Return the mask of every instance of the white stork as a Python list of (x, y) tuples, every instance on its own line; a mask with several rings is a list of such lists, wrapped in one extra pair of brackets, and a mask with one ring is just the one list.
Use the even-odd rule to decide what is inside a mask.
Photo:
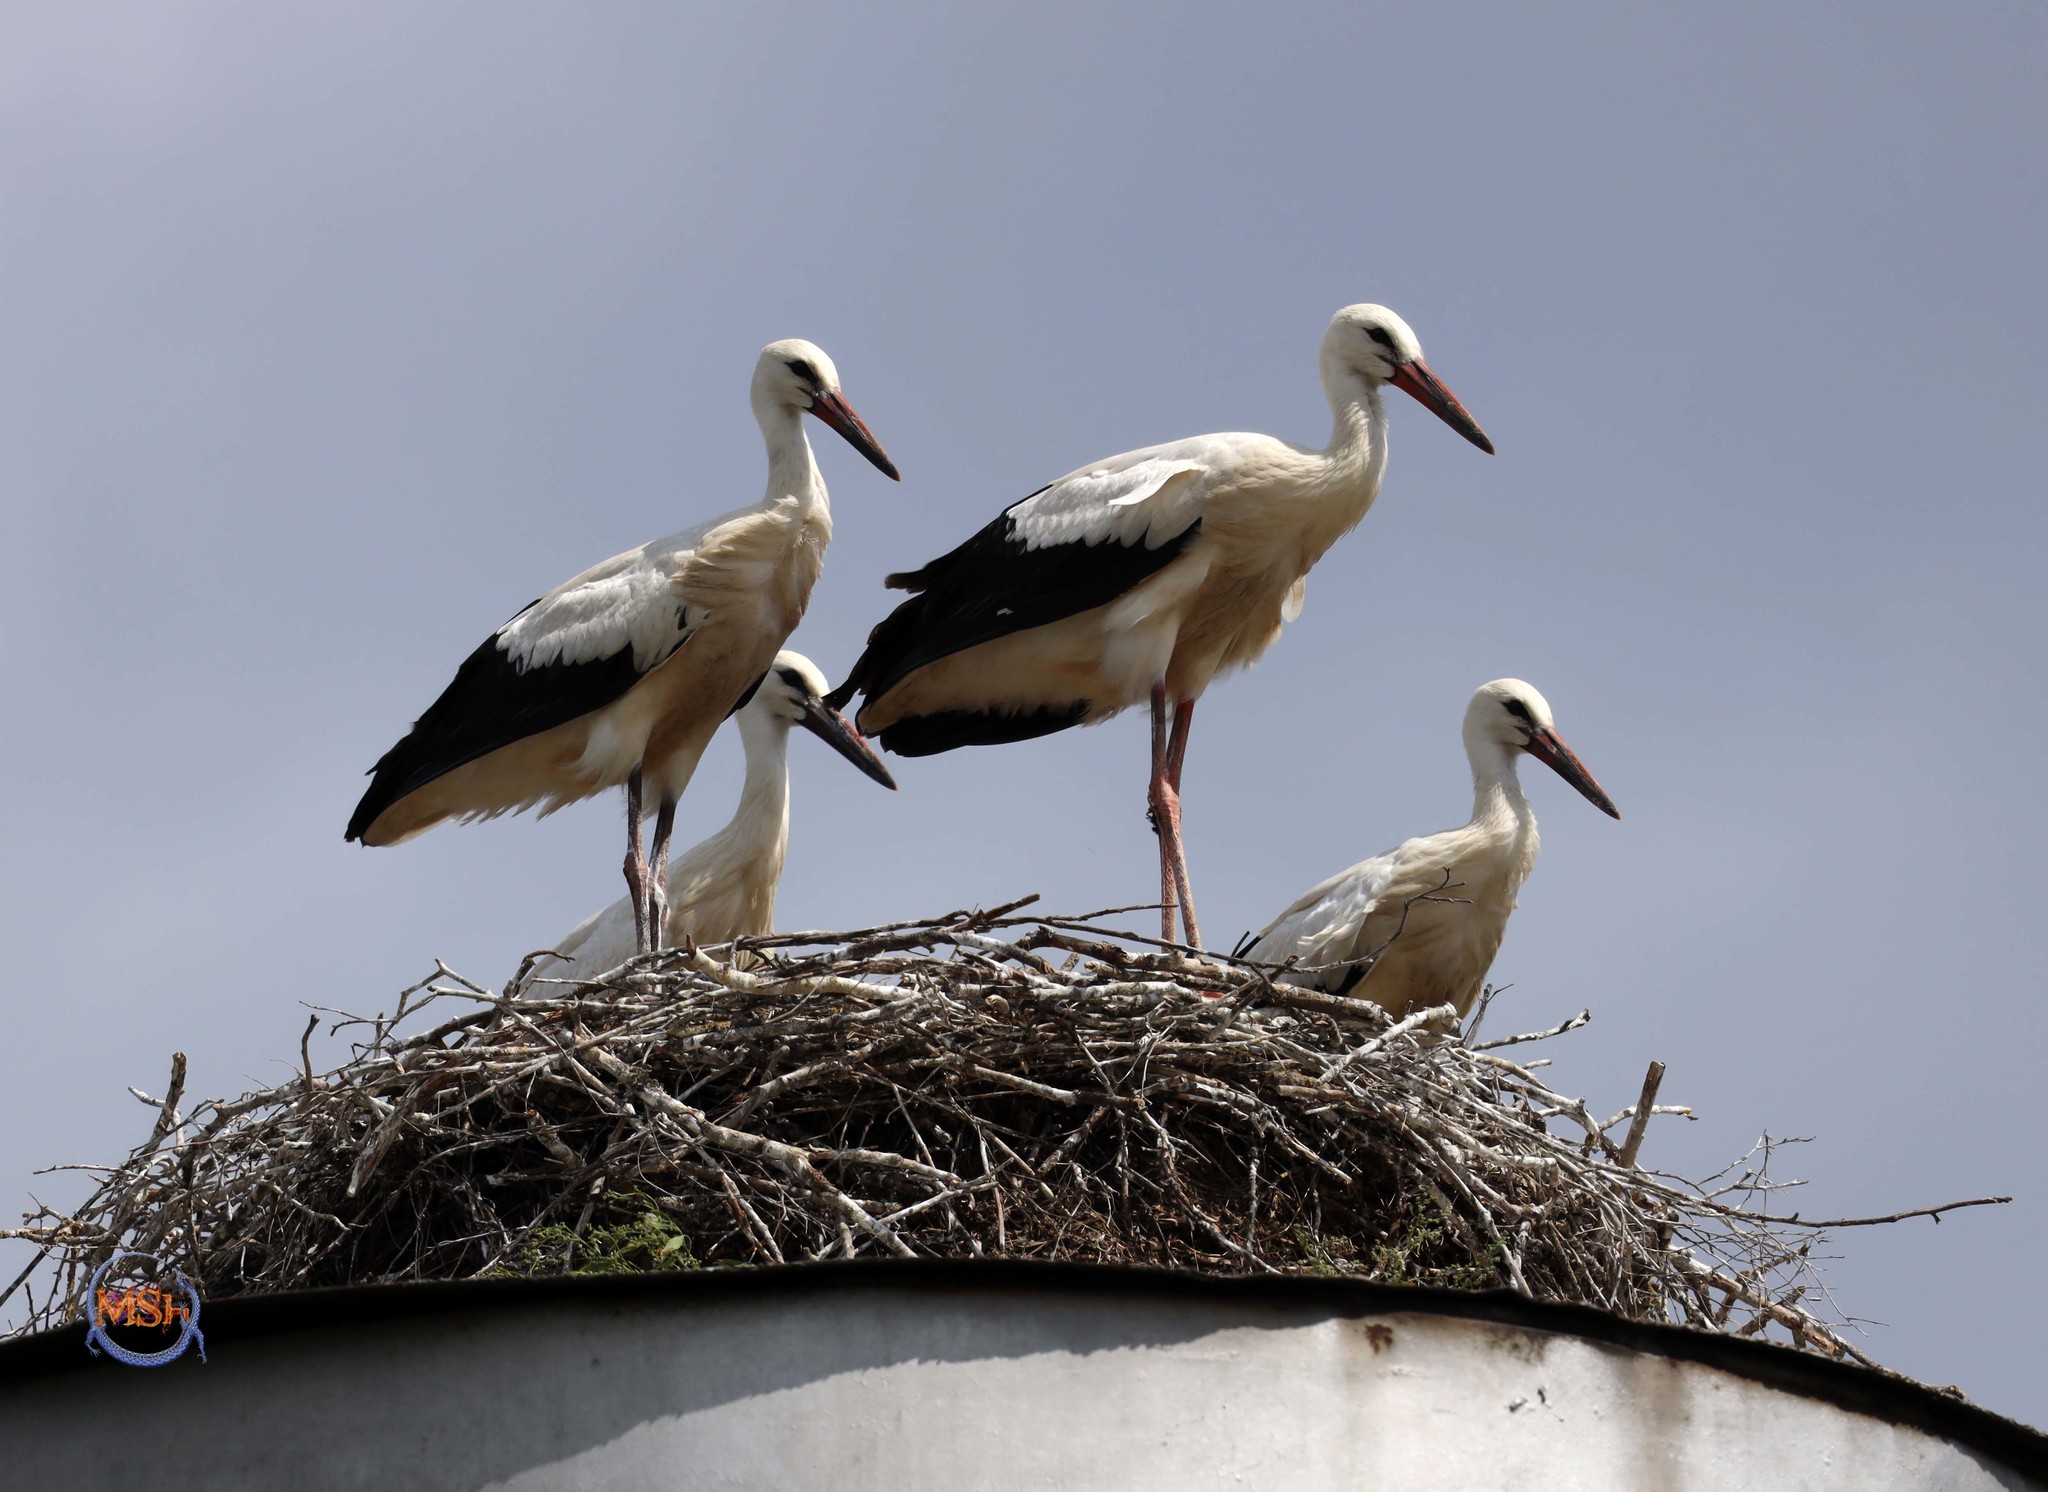
[(1464, 1017), (1476, 999), (1538, 850), (1537, 822), (1518, 781), (1517, 760), (1524, 752), (1547, 764), (1603, 812), (1620, 819), (1613, 802), (1557, 734), (1549, 705), (1534, 687), (1517, 679), (1497, 679), (1478, 688), (1466, 709), (1462, 733), (1475, 784), (1471, 821), (1461, 827), (1404, 842), (1394, 850), (1361, 862), (1310, 889), (1268, 926), (1243, 956), (1254, 962), (1276, 965), (1297, 961), (1282, 979), (1298, 985), (1370, 999), (1396, 1016), (1449, 1003)]
[(1494, 450), (1483, 431), (1424, 361), (1415, 335), (1399, 315), (1365, 303), (1338, 311), (1322, 339), (1319, 370), (1335, 424), (1328, 447), (1316, 451), (1258, 433), (1213, 434), (1133, 451), (1078, 470), (1018, 502), (955, 550), (886, 584), (916, 593), (874, 628), (864, 653), (830, 701), (839, 708), (861, 690), (860, 728), (888, 749), (908, 756), (1027, 739), (1108, 717), (1149, 699), (1153, 719), (1149, 811), (1160, 838), (1162, 925), (1172, 941), (1177, 900), (1189, 944), (1200, 943), (1181, 835), (1180, 780), (1194, 704), (1216, 675), (1256, 661), (1301, 607), (1305, 574), (1332, 544), (1360, 521), (1377, 496), (1385, 466), (1387, 418), (1380, 391), (1390, 384), (1414, 396), (1483, 451)]
[[(780, 653), (752, 697), (736, 714), (745, 753), (745, 776), (738, 808), (727, 826), (677, 858), (667, 880), (667, 913), (662, 940), (667, 946), (722, 944), (771, 931), (776, 897), (787, 848), (789, 813), (787, 750), (791, 728), (801, 724), (872, 779), (891, 790), (897, 785), (879, 758), (846, 719), (822, 700), (827, 680), (807, 658), (787, 649)], [(618, 966), (639, 951), (631, 899), (621, 897), (551, 946), (563, 957), (536, 962), (534, 976), (549, 978), (588, 978)]]
[[(812, 412), (893, 480), (897, 470), (843, 396), (835, 366), (822, 350), (805, 340), (785, 340), (763, 349), (752, 378), (751, 403), (767, 447), (767, 492), (759, 503), (612, 558), (580, 574), (519, 612), (476, 649), (407, 735), (380, 758), (345, 835), (368, 845), (396, 844), (449, 819), (487, 818), (539, 805), (543, 814), (623, 783), (627, 793), (628, 843), (625, 871), (643, 949), (662, 924), (667, 850), (676, 805), (716, 727), (763, 676), (805, 610), (832, 532), (827, 492), (800, 420)], [(650, 800), (657, 812), (651, 865), (642, 847), (641, 824)]]

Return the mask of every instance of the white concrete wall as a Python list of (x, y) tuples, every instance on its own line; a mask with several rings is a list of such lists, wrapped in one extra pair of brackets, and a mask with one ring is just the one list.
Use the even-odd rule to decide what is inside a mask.
[(1513, 1489), (1517, 1492), (1784, 1492), (1812, 1488), (1926, 1492), (2046, 1486), (1943, 1440), (1708, 1367), (1528, 1328), (1415, 1313), (1351, 1317), (1318, 1305), (1090, 1293), (880, 1287), (699, 1298), (683, 1295), (518, 1301), (369, 1324), (338, 1323), (216, 1346), (212, 1362), (141, 1371), (100, 1361), (14, 1383), (0, 1393), (0, 1481), (8, 1486), (168, 1492), (257, 1488), (776, 1489), (1275, 1489)]

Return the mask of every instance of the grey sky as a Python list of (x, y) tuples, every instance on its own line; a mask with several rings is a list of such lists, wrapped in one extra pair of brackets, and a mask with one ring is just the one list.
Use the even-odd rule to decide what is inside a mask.
[[(2016, 1206), (1843, 1238), (1831, 1280), (1883, 1361), (2039, 1423), (2048, 1418), (2038, 1251), (2048, 1220), (2039, 1153), (2041, 794), (2030, 786), (2048, 724), (2042, 667), (2043, 13), (2036, 7), (1360, 7), (562, 7), (9, 6), (0, 16), (1, 637), (0, 933), (13, 1035), (0, 1062), (0, 1170), (9, 1196), (72, 1194), (34, 1166), (117, 1155), (147, 1122), (123, 1085), (159, 1089), (174, 1047), (205, 1094), (278, 1079), (311, 1003), (376, 1009), (440, 958), (489, 981), (619, 892), (617, 804), (455, 829), (376, 853), (341, 842), (365, 770), (496, 622), (588, 562), (758, 496), (763, 468), (745, 385), (758, 346), (794, 334), (821, 342), (906, 479), (896, 488), (821, 432), (839, 535), (797, 644), (836, 679), (890, 599), (879, 578), (951, 547), (1005, 503), (1089, 458), (1214, 428), (1325, 438), (1314, 350), (1330, 311), (1360, 298), (1393, 305), (1501, 449), (1489, 460), (1402, 398), (1380, 507), (1310, 577), (1306, 613), (1258, 669), (1210, 691), (1189, 757), (1187, 830), (1205, 928), (1224, 944), (1331, 871), (1467, 812), (1457, 721), (1472, 687), (1502, 673), (1533, 680), (1626, 817), (1612, 824), (1538, 769), (1529, 779), (1547, 844), (1494, 974), (1513, 984), (1492, 1019), (1528, 1029), (1591, 1005), (1596, 1023), (1557, 1052), (1563, 1083), (1616, 1110), (1656, 1056), (1703, 1120), (1652, 1132), (1651, 1160), (1699, 1171), (1770, 1131), (1817, 1138), (1794, 1157), (1807, 1213), (1859, 1213), (2012, 1190)], [(1156, 861), (1143, 820), (1143, 725), (1132, 718), (1029, 745), (899, 764), (892, 796), (800, 738), (784, 926), (849, 926), (1040, 891), (1064, 910), (1144, 899)], [(680, 843), (724, 821), (737, 789), (737, 743), (721, 739), (683, 807)]]

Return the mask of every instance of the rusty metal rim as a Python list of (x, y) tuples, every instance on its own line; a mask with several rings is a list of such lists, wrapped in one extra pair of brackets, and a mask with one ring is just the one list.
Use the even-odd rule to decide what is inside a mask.
[[(1586, 1306), (1538, 1301), (1507, 1291), (1477, 1293), (1301, 1276), (1222, 1276), (1175, 1270), (1058, 1262), (920, 1259), (847, 1261), (622, 1275), (491, 1279), (357, 1286), (217, 1299), (205, 1305), (209, 1346), (218, 1354), (241, 1341), (314, 1329), (341, 1319), (351, 1325), (561, 1300), (754, 1299), (860, 1289), (1047, 1292), (1178, 1298), (1207, 1303), (1255, 1302), (1357, 1317), (1405, 1313), (1437, 1315), (1551, 1332), (1711, 1367), (1832, 1405), (1946, 1438), (2032, 1477), (2048, 1478), (2048, 1435), (1910, 1379), (1755, 1340), (1623, 1319)], [(0, 1343), (0, 1385), (70, 1371), (100, 1370), (83, 1349), (83, 1323)]]

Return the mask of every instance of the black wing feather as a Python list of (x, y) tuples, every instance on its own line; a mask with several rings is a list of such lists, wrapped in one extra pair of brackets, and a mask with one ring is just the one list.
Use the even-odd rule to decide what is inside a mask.
[(351, 817), (344, 838), (358, 841), (386, 809), (426, 784), (493, 751), (588, 714), (622, 697), (643, 675), (630, 644), (604, 658), (569, 664), (557, 663), (522, 670), (500, 647), (495, 633), (465, 660), (448, 686), (402, 738), (371, 768), (372, 781)]
[(826, 701), (840, 710), (860, 691), (872, 701), (918, 668), (971, 647), (1105, 605), (1171, 563), (1201, 531), (1201, 519), (1155, 548), (1107, 539), (1095, 543), (1071, 542), (1030, 549), (1014, 530), (1009, 509), (954, 550), (916, 571), (888, 576), (888, 585), (917, 592), (874, 627), (862, 656)]
[(1084, 699), (1065, 706), (1049, 707), (1021, 714), (950, 711), (908, 717), (882, 730), (877, 738), (883, 747), (896, 754), (910, 757), (933, 755), (964, 746), (1006, 744), (1043, 737), (1082, 723), (1091, 705)]

